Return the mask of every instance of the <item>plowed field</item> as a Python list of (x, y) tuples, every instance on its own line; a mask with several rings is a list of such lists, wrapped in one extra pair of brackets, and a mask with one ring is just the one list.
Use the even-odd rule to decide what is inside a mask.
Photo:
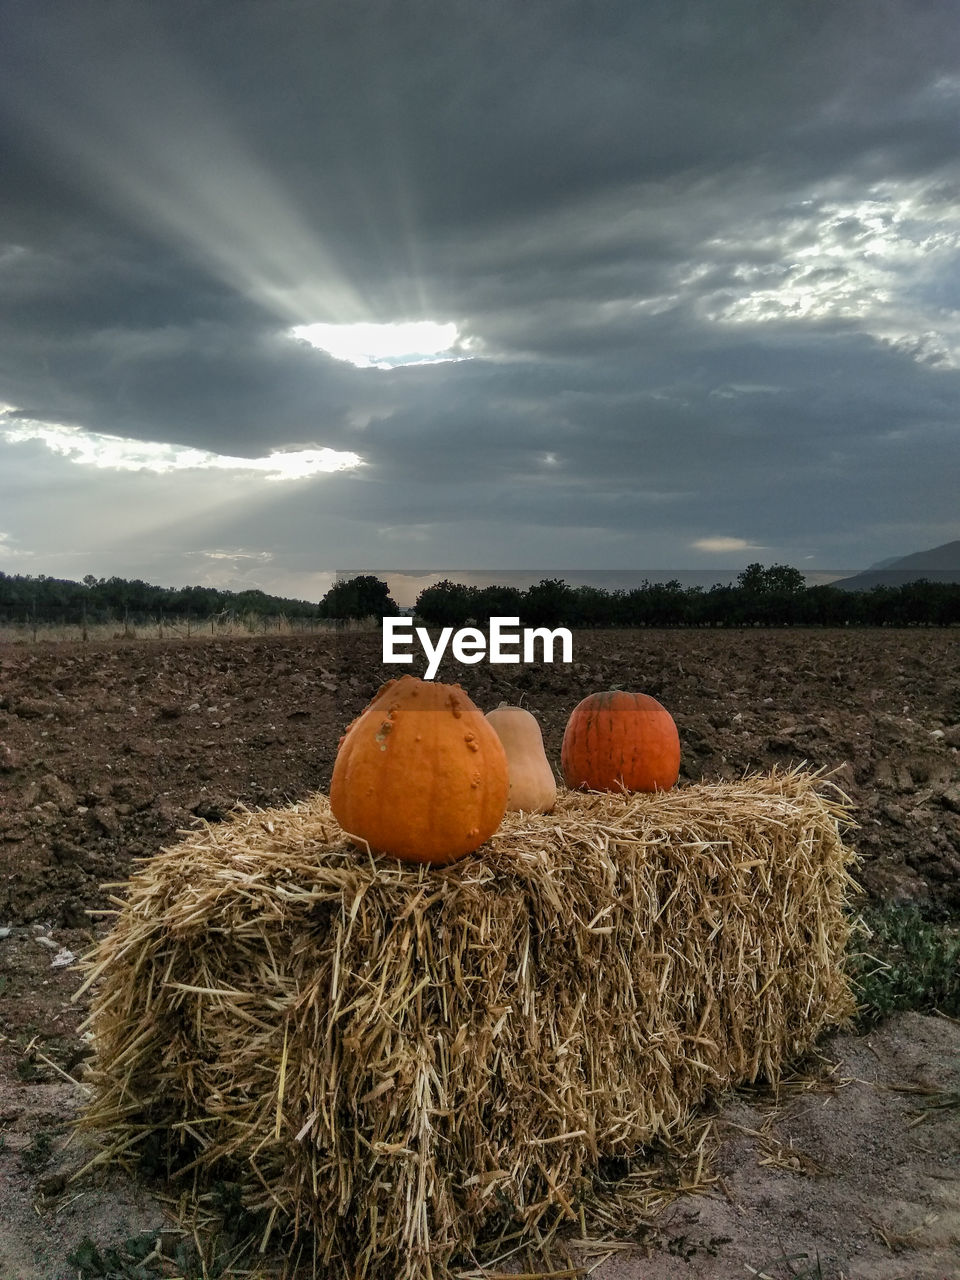
[[(237, 802), (252, 807), (282, 804), (328, 786), (340, 733), (385, 679), (424, 667), (383, 666), (379, 632), (289, 638), (179, 642), (141, 641), (96, 647), (57, 644), (0, 648), (0, 922), (83, 926), (85, 908), (103, 905), (99, 883), (126, 877), (134, 857), (149, 855), (198, 817), (217, 822)], [(681, 733), (684, 779), (736, 777), (746, 770), (800, 762), (839, 770), (838, 779), (858, 808), (864, 886), (871, 895), (929, 897), (945, 907), (960, 907), (960, 636), (957, 630), (843, 631), (597, 631), (576, 635), (571, 665), (464, 666), (445, 659), (437, 678), (459, 682), (482, 708), (521, 701), (541, 719), (548, 755), (556, 768), (566, 716), (585, 693), (616, 686), (649, 692), (671, 709)]]
[[(422, 674), (425, 665), (383, 667), (379, 631), (294, 637), (0, 646), (0, 1031), (0, 1225), (10, 1225), (10, 1258), (34, 1250), (35, 1196), (50, 1217), (64, 1192), (62, 1175), (42, 1176), (69, 1163), (59, 1150), (77, 1101), (62, 1074), (76, 1074), (88, 1049), (76, 1032), (85, 1009), (70, 998), (79, 980), (70, 963), (110, 921), (88, 913), (110, 907), (105, 882), (125, 880), (136, 860), (178, 840), (177, 832), (200, 820), (217, 823), (234, 805), (277, 806), (328, 787), (340, 734), (385, 679), (408, 672)], [(960, 913), (960, 631), (919, 629), (904, 631), (643, 631), (576, 634), (572, 665), (463, 666), (446, 659), (437, 678), (460, 683), (485, 711), (503, 701), (524, 704), (539, 717), (550, 762), (558, 769), (561, 738), (569, 711), (589, 692), (618, 687), (651, 693), (674, 713), (683, 749), (681, 783), (803, 763), (828, 771), (851, 799), (860, 828), (849, 835), (863, 861), (858, 877), (870, 899), (914, 898), (947, 917)], [(94, 1192), (87, 1230), (104, 1230), (117, 1240), (141, 1227), (126, 1184), (122, 1192)], [(943, 1245), (899, 1270), (830, 1270), (829, 1275), (946, 1275), (941, 1258), (954, 1255), (953, 1224)], [(845, 1208), (834, 1235), (816, 1219), (809, 1238), (853, 1248), (851, 1232), (864, 1215)], [(65, 1262), (69, 1239), (33, 1271), (18, 1262), (17, 1280), (77, 1274)], [(764, 1262), (757, 1242), (725, 1271), (717, 1259), (688, 1274), (725, 1276)], [(756, 1187), (757, 1212), (742, 1224), (769, 1240), (764, 1211), (771, 1188)], [(832, 1223), (843, 1187), (821, 1191), (824, 1220)], [(665, 1254), (642, 1274), (673, 1277), (675, 1259)], [(898, 1054), (919, 1034), (919, 1023), (895, 1041)], [(925, 1061), (950, 1062), (947, 1042)], [(612, 1261), (604, 1274), (638, 1276)]]

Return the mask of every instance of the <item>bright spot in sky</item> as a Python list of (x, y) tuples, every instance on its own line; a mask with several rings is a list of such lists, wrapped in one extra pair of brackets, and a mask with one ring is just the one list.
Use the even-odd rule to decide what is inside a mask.
[(692, 545), (695, 549), (713, 553), (730, 553), (748, 550), (762, 550), (763, 548), (744, 539), (733, 537), (716, 536), (695, 540)]
[(443, 324), (431, 321), (412, 321), (389, 323), (360, 323), (340, 324), (316, 323), (296, 326), (290, 331), (293, 337), (303, 340), (339, 360), (347, 361), (361, 368), (391, 369), (400, 366), (442, 362), (461, 359), (451, 351), (460, 336), (454, 323)]
[(260, 472), (266, 480), (292, 480), (355, 468), (365, 464), (358, 454), (325, 448), (288, 451), (275, 451), (263, 457), (249, 458), (230, 456), (162, 442), (141, 441), (83, 430), (74, 427), (30, 421), (21, 421), (0, 431), (0, 436), (11, 445), (37, 440), (51, 451), (76, 463), (104, 470), (166, 474), (177, 471), (205, 469)]
[(955, 310), (937, 309), (935, 330), (930, 328), (931, 312), (922, 302), (924, 284), (939, 292), (941, 280), (955, 271), (960, 241), (953, 204), (946, 208), (935, 187), (877, 184), (858, 202), (817, 198), (764, 215), (740, 228), (735, 236), (711, 239), (709, 261), (688, 266), (685, 284), (709, 275), (718, 256), (727, 261), (727, 278), (721, 288), (702, 294), (701, 304), (706, 319), (719, 324), (763, 324), (771, 322), (836, 320), (855, 321), (870, 335), (910, 354), (919, 362), (946, 369), (960, 367), (960, 326)]

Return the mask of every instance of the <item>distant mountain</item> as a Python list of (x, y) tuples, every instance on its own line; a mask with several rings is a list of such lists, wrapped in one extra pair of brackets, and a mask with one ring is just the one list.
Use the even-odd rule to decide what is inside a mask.
[(834, 581), (831, 585), (842, 589), (857, 591), (868, 590), (878, 585), (897, 586), (922, 579), (932, 582), (960, 583), (960, 540), (955, 540), (940, 546), (898, 558), (882, 561), (862, 573)]
[(869, 566), (869, 570), (882, 570), (894, 566), (901, 557), (890, 557), (877, 562)]

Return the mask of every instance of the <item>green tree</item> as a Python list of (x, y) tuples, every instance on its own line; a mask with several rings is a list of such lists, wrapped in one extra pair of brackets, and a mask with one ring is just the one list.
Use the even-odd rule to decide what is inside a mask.
[(351, 619), (362, 619), (372, 617), (395, 616), (399, 613), (398, 607), (390, 596), (388, 584), (372, 575), (359, 575), (351, 579), (338, 582), (326, 593), (319, 605), (320, 615), (328, 618)]
[(752, 563), (738, 575), (738, 585), (744, 591), (752, 595), (765, 595), (780, 592), (793, 594), (805, 590), (805, 580), (801, 571), (790, 566), (775, 564), (766, 569), (761, 563)]
[(576, 597), (572, 588), (567, 585), (563, 579), (542, 579), (538, 585), (529, 588), (522, 598), (520, 606), (520, 615), (524, 624), (536, 626), (569, 624), (574, 618), (576, 611)]
[(477, 616), (478, 604), (476, 590), (459, 583), (453, 583), (446, 579), (420, 592), (415, 603), (415, 614), (430, 626), (463, 626), (469, 618)]

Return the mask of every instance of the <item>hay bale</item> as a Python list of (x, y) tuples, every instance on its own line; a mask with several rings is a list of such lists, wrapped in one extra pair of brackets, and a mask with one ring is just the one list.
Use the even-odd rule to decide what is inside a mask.
[(129, 883), (113, 928), (89, 962), (97, 1053), (85, 1126), (110, 1130), (111, 1153), (133, 1152), (150, 1135), (203, 1177), (240, 1177), (250, 1206), (270, 1210), (270, 1224), (308, 1235), (318, 1261), (357, 1277), (443, 1276), (452, 1256), (492, 1223), (546, 1229), (573, 1210), (581, 1179), (601, 1156), (627, 1154), (656, 1139), (676, 1137), (708, 1095), (762, 1075), (769, 1079), (854, 1008), (842, 964), (850, 926), (844, 908), (853, 856), (840, 839), (848, 802), (819, 776), (798, 770), (644, 796), (563, 793), (552, 815), (508, 814), (500, 831), (478, 854), (447, 868), (431, 869), (367, 856), (345, 842), (322, 794), (289, 809), (238, 813), (146, 861)]

